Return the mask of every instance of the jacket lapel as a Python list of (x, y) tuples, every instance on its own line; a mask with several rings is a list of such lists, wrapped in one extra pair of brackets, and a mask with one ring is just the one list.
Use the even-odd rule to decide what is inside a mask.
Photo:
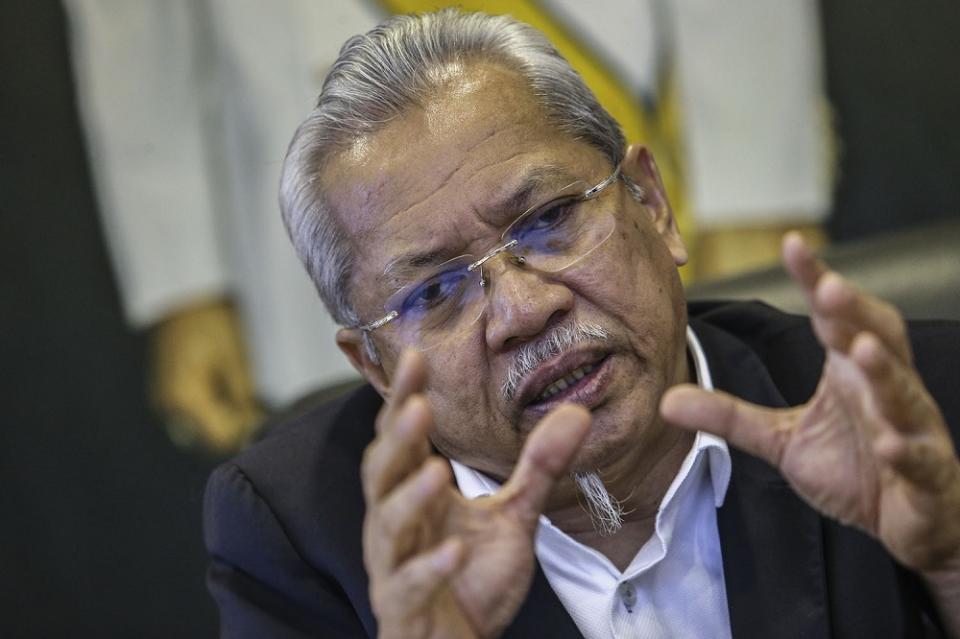
[[(733, 638), (803, 637), (830, 637), (823, 550), (821, 517), (799, 498), (775, 469), (759, 459), (731, 447), (732, 475), (724, 503), (718, 511), (718, 526), (722, 551), (726, 590)], [(691, 322), (705, 350), (715, 387), (757, 404), (782, 408), (787, 405), (758, 356), (732, 335), (706, 324)]]
[(553, 639), (581, 639), (582, 635), (548, 582), (538, 562), (536, 562), (533, 580), (529, 593), (517, 616), (502, 636), (506, 638), (526, 639), (532, 637), (549, 637)]

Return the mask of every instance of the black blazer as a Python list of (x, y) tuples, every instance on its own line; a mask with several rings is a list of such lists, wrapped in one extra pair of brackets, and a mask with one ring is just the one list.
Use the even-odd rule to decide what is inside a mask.
[[(213, 473), (205, 497), (205, 536), (211, 559), (207, 583), (220, 608), (223, 637), (335, 637), (376, 636), (376, 625), (367, 596), (368, 582), (362, 563), (361, 530), (364, 509), (358, 470), (363, 450), (373, 437), (373, 421), (382, 401), (367, 385), (282, 427)], [(732, 449), (732, 479), (718, 521), (733, 637), (934, 637), (942, 634), (926, 592), (917, 578), (895, 564), (880, 545), (862, 533), (820, 516), (797, 497), (773, 468), (758, 459)], [(786, 315), (761, 304), (694, 303), (690, 307), (690, 321), (705, 350), (715, 386), (764, 406), (786, 406), (802, 403), (812, 395), (822, 370), (823, 354), (804, 317)], [(957, 437), (960, 407), (957, 392), (960, 355), (960, 324), (949, 322), (924, 322), (910, 325), (917, 365)], [(579, 632), (538, 568), (529, 594), (505, 637), (580, 637)]]

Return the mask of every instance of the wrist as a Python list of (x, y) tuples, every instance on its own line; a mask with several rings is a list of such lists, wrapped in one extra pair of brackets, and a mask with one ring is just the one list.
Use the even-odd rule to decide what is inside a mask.
[(932, 599), (938, 611), (949, 636), (960, 638), (960, 553), (951, 559), (935, 569), (921, 571), (920, 574), (928, 587)]

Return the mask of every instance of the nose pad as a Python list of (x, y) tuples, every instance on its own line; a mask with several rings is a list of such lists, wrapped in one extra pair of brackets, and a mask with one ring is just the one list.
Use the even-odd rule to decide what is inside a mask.
[[(483, 263), (479, 263), (478, 267), (479, 273), (479, 283), (480, 287), (485, 288), (487, 287), (490, 281), (488, 271), (484, 271), (485, 260)], [(517, 266), (521, 267), (526, 265), (526, 258), (520, 255), (516, 255), (508, 254), (507, 257), (511, 262)]]
[[(486, 298), (486, 338), (489, 346), (495, 350), (507, 348), (517, 340), (525, 340), (540, 334), (547, 326), (555, 314), (569, 312), (573, 307), (574, 297), (572, 291), (563, 283), (549, 278), (535, 269), (526, 268), (526, 260), (522, 256), (504, 255), (503, 266), (493, 268), (492, 263), (499, 260), (491, 260), (482, 273)], [(498, 270), (495, 275), (490, 272), (494, 269)]]

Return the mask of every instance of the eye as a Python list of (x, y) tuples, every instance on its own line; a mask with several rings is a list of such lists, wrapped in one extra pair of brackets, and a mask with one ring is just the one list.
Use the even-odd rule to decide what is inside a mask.
[(409, 293), (404, 299), (402, 305), (402, 311), (427, 312), (457, 300), (461, 295), (468, 276), (467, 270), (461, 268), (440, 273), (429, 278), (412, 288)]
[(580, 199), (572, 197), (566, 197), (548, 203), (535, 210), (522, 220), (512, 234), (517, 239), (522, 241), (530, 235), (562, 229), (571, 218)]

